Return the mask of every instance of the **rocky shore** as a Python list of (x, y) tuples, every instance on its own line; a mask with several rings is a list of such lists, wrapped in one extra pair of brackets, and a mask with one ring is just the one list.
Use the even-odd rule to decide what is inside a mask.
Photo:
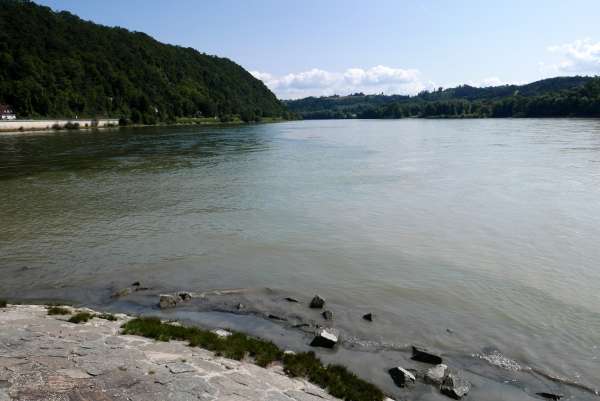
[[(177, 341), (159, 342), (136, 336), (121, 334), (121, 326), (132, 318), (122, 314), (108, 315), (77, 324), (69, 322), (69, 315), (48, 315), (48, 307), (36, 305), (8, 305), (0, 311), (0, 401), (97, 401), (120, 400), (143, 401), (186, 400), (232, 400), (310, 401), (337, 400), (322, 389), (302, 379), (286, 377), (280, 365), (274, 364), (266, 368), (259, 367), (249, 361), (237, 361), (216, 356), (212, 352)], [(82, 312), (93, 314), (89, 309)]]

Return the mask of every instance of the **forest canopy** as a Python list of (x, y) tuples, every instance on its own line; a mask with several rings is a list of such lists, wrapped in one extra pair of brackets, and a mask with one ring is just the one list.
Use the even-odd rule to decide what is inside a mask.
[(163, 44), (143, 33), (108, 27), (85, 21), (68, 12), (54, 12), (49, 8), (24, 0), (0, 0), (0, 102), (11, 105), (19, 118), (58, 117), (123, 117), (135, 122), (152, 123), (171, 120), (177, 117), (218, 117), (225, 120), (236, 116), (246, 121), (269, 117), (283, 117), (287, 109), (265, 85), (240, 66), (229, 59), (203, 54), (193, 49)]

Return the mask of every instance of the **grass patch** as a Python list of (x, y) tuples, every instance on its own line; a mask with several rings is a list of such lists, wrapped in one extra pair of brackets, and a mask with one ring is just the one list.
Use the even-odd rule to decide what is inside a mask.
[(7, 306), (7, 301), (3, 299), (0, 299), (0, 308), (6, 308)]
[(63, 307), (57, 306), (50, 306), (49, 308), (48, 306), (47, 313), (49, 315), (67, 315), (71, 314), (71, 311), (68, 309)]
[(86, 312), (79, 312), (71, 317), (68, 321), (72, 323), (78, 324), (81, 323), (85, 323), (87, 322), (95, 316), (90, 313)]
[(301, 353), (294, 355), (285, 355), (276, 345), (271, 342), (247, 336), (241, 333), (234, 333), (227, 337), (221, 337), (209, 331), (194, 327), (188, 327), (164, 323), (159, 318), (136, 318), (122, 325), (123, 334), (138, 335), (161, 341), (177, 340), (188, 341), (189, 345), (203, 348), (214, 352), (218, 355), (236, 360), (240, 360), (247, 356), (253, 357), (257, 365), (264, 367), (275, 361), (283, 362), (285, 373), (293, 377), (302, 377), (325, 389), (332, 395), (347, 401), (381, 401), (385, 398), (383, 392), (374, 385), (361, 379), (341, 365), (325, 365), (317, 358), (313, 352)]
[(110, 321), (116, 321), (117, 319), (115, 316), (109, 313), (103, 313), (99, 314), (96, 314), (94, 317)]

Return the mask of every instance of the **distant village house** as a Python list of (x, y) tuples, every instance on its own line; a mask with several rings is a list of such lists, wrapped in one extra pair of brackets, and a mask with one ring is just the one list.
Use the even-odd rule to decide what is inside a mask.
[(10, 106), (4, 104), (0, 104), (0, 120), (15, 120), (16, 116)]

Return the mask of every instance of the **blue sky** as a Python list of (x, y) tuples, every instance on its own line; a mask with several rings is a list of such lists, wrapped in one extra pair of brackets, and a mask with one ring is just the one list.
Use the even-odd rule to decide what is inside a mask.
[(169, 1), (141, 0), (113, 0), (93, 1), (71, 0), (41, 0), (37, 2), (58, 10), (67, 10), (93, 22), (145, 32), (163, 42), (196, 48), (200, 51), (231, 58), (260, 78), (281, 98), (294, 98), (312, 95), (345, 94), (358, 91), (369, 93), (413, 93), (426, 88), (454, 86), (463, 83), (481, 86), (528, 82), (549, 76), (582, 74), (591, 75), (600, 74), (600, 0), (508, 0), (498, 1), (452, 0), (377, 0), (373, 1), (307, 0), (298, 1), (270, 0)]

